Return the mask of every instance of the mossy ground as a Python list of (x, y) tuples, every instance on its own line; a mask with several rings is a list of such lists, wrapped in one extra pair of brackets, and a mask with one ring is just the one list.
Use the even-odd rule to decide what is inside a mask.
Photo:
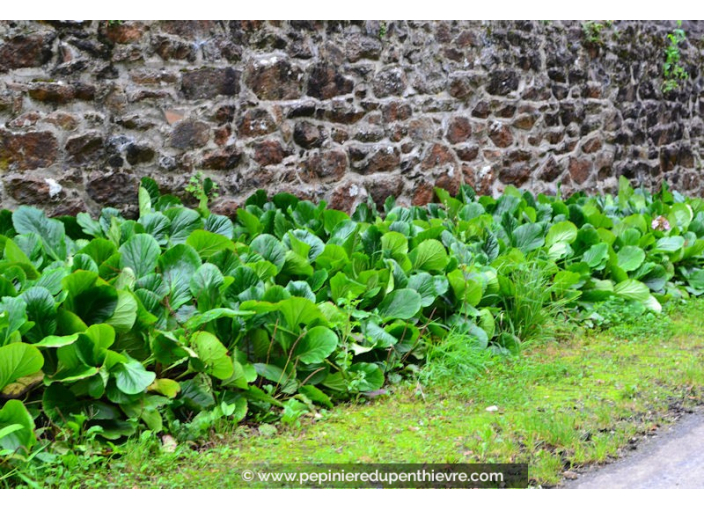
[[(704, 386), (704, 301), (692, 300), (688, 305), (670, 312), (670, 318), (644, 324), (637, 320), (609, 332), (575, 335), (569, 340), (530, 346), (517, 357), (489, 359), (476, 377), (466, 380), (440, 380), (423, 385), (414, 380), (390, 387), (387, 394), (373, 400), (348, 403), (294, 425), (262, 428), (241, 426), (213, 432), (207, 445), (181, 445), (172, 453), (161, 452), (155, 440), (137, 440), (119, 448), (122, 453), (108, 460), (75, 454), (51, 468), (49, 472), (26, 472), (41, 487), (113, 488), (118, 487), (210, 488), (243, 487), (241, 469), (263, 464), (272, 466), (283, 463), (489, 463), (528, 462), (531, 486), (553, 487), (560, 484), (564, 471), (612, 461), (625, 448), (679, 414), (699, 404)], [(487, 412), (489, 406), (497, 406), (499, 411)]]

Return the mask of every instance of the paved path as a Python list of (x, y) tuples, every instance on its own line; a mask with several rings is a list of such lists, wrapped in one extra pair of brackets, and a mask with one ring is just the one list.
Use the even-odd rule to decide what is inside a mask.
[(638, 445), (638, 449), (624, 458), (612, 464), (581, 475), (577, 480), (566, 482), (563, 488), (704, 488), (704, 412), (684, 416), (674, 424), (667, 427), (655, 436)]

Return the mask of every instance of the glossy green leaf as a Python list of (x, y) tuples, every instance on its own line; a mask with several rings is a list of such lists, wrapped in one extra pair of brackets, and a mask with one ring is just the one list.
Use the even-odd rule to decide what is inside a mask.
[(43, 211), (23, 205), (18, 208), (13, 214), (12, 219), (15, 230), (20, 234), (27, 234), (32, 233), (36, 234), (41, 238), (44, 249), (48, 256), (55, 260), (64, 261), (67, 255), (65, 227), (60, 221), (53, 219), (48, 219)]
[(319, 326), (309, 329), (298, 343), (294, 351), (294, 357), (298, 358), (301, 362), (309, 364), (322, 362), (334, 352), (338, 344), (338, 337), (333, 331), (326, 327)]
[(120, 247), (119, 252), (121, 256), (120, 260), (122, 269), (130, 267), (134, 273), (136, 278), (140, 278), (154, 272), (161, 252), (159, 245), (155, 239), (150, 234), (136, 234)]
[(620, 250), (617, 255), (618, 259), (618, 266), (625, 271), (633, 271), (639, 268), (645, 260), (646, 254), (641, 248), (634, 246), (626, 246)]
[(136, 395), (145, 392), (149, 386), (153, 383), (156, 377), (155, 373), (145, 369), (143, 365), (138, 360), (130, 360), (126, 362), (119, 363), (113, 370), (117, 386), (119, 390), (128, 395)]
[(420, 311), (422, 304), (422, 298), (414, 289), (400, 289), (391, 292), (385, 297), (379, 305), (378, 310), (379, 314), (383, 317), (385, 321), (396, 319), (409, 319), (413, 317)]
[(168, 289), (169, 306), (172, 310), (176, 310), (193, 298), (190, 289), (190, 283), (191, 279), (202, 263), (200, 257), (192, 247), (185, 244), (181, 244), (173, 247), (162, 254), (158, 261), (158, 268)]
[(215, 336), (207, 332), (196, 332), (191, 338), (191, 344), (199, 359), (205, 366), (205, 372), (218, 379), (224, 380), (232, 376), (234, 369), (232, 360), (228, 355), (227, 350)]
[(252, 250), (262, 256), (266, 260), (274, 264), (279, 271), (282, 269), (286, 260), (286, 250), (283, 244), (273, 236), (268, 234), (261, 234), (253, 240), (250, 246)]
[(205, 259), (222, 250), (234, 250), (236, 245), (228, 238), (222, 235), (203, 230), (195, 230), (187, 237), (186, 244), (187, 244), (194, 248), (201, 258)]
[(434, 239), (430, 239), (422, 242), (414, 249), (409, 253), (409, 257), (414, 269), (424, 271), (435, 272), (443, 271), (447, 266), (449, 262), (449, 258), (445, 249), (441, 242)]
[(35, 426), (32, 417), (21, 401), (17, 400), (8, 400), (0, 410), (0, 453), (4, 450), (9, 451), (24, 456), (28, 456), (37, 441), (34, 432)]
[(9, 384), (14, 382), (23, 377), (34, 374), (43, 368), (44, 363), (44, 359), (40, 351), (34, 346), (22, 343), (14, 343), (0, 347), (0, 391)]
[(572, 243), (576, 240), (578, 231), (577, 227), (572, 223), (568, 221), (553, 224), (548, 231), (545, 241), (545, 245), (549, 248), (558, 243), (562, 242), (568, 244), (568, 245)]

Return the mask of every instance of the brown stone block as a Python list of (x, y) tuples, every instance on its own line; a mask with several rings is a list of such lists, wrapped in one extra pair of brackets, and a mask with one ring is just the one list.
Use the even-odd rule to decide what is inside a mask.
[(513, 123), (513, 127), (523, 130), (528, 130), (532, 129), (536, 122), (538, 117), (536, 114), (525, 113), (518, 116)]
[(41, 118), (41, 114), (35, 111), (31, 111), (20, 115), (9, 122), (8, 125), (11, 128), (16, 129), (20, 129), (30, 127), (35, 125)]
[(408, 134), (411, 139), (416, 142), (428, 141), (433, 140), (436, 136), (436, 132), (437, 130), (435, 124), (431, 118), (425, 117), (413, 119), (408, 123)]
[(201, 166), (206, 169), (217, 170), (232, 170), (239, 164), (242, 158), (242, 152), (238, 147), (231, 145), (206, 153), (201, 161)]
[(330, 205), (331, 208), (349, 213), (352, 213), (356, 205), (357, 204), (366, 199), (367, 194), (365, 189), (360, 185), (351, 181), (350, 183), (344, 183), (335, 188), (331, 194)]
[(562, 173), (563, 169), (556, 161), (553, 156), (548, 156), (540, 169), (538, 173), (538, 178), (545, 182), (552, 182), (559, 177)]
[(411, 105), (398, 101), (393, 101), (383, 104), (381, 107), (383, 121), (387, 123), (406, 120), (412, 116), (413, 111)]
[(441, 167), (445, 165), (456, 165), (457, 162), (451, 149), (446, 146), (439, 144), (434, 144), (426, 153), (422, 161), (421, 166), (421, 170), (428, 170), (432, 168)]
[(300, 98), (303, 92), (302, 81), (303, 74), (299, 67), (291, 64), (286, 57), (279, 56), (272, 56), (265, 58), (254, 59), (249, 63), (245, 77), (245, 83), (260, 100), (288, 100)]
[(253, 137), (265, 135), (275, 131), (277, 126), (272, 116), (265, 109), (249, 109), (237, 120), (237, 129), (240, 137)]
[(219, 95), (232, 96), (239, 94), (240, 90), (240, 72), (231, 67), (224, 68), (206, 68), (190, 71), (186, 71), (182, 73), (182, 92), (187, 99), (210, 99)]
[(435, 196), (434, 186), (427, 182), (422, 182), (415, 186), (415, 190), (413, 194), (412, 201), (412, 205), (417, 206), (424, 206), (430, 203), (434, 200)]
[(278, 140), (263, 140), (265, 141), (258, 142), (253, 145), (254, 149), (254, 154), (253, 158), (259, 165), (266, 166), (276, 165), (282, 162), (284, 158), (288, 155), (287, 151), (281, 145)]
[(65, 148), (67, 155), (67, 162), (72, 165), (79, 166), (84, 166), (97, 163), (103, 159), (105, 155), (104, 145), (105, 141), (101, 134), (97, 132), (88, 132), (68, 139)]
[(593, 153), (599, 151), (602, 147), (602, 138), (598, 137), (593, 137), (583, 142), (581, 149), (583, 153), (588, 154)]
[(455, 117), (450, 121), (445, 138), (452, 144), (457, 144), (468, 140), (472, 133), (472, 127), (469, 120), (465, 117)]
[(569, 174), (574, 182), (577, 184), (583, 184), (590, 177), (592, 170), (592, 162), (588, 160), (582, 160), (574, 158), (570, 158), (568, 166)]
[(311, 155), (308, 159), (303, 162), (303, 166), (307, 172), (307, 177), (336, 180), (337, 181), (343, 177), (347, 170), (348, 163), (347, 156), (344, 151), (338, 150), (321, 152)]
[(44, 122), (54, 125), (65, 131), (73, 131), (78, 127), (79, 121), (75, 116), (66, 112), (58, 111), (52, 113), (46, 117), (43, 121)]
[(137, 203), (139, 180), (133, 175), (120, 172), (116, 172), (105, 174), (94, 172), (90, 176), (86, 186), (86, 190), (89, 196), (96, 202), (102, 206), (121, 206), (135, 204)]
[(382, 98), (390, 96), (398, 96), (402, 95), (407, 86), (407, 80), (404, 71), (399, 67), (393, 67), (382, 70), (374, 77), (372, 85), (374, 93), (377, 98)]
[(456, 154), (461, 161), (472, 161), (476, 159), (479, 153), (479, 149), (478, 145), (471, 144), (469, 145), (465, 145), (459, 146), (454, 148)]
[(56, 33), (37, 33), (39, 34), (19, 35), (5, 41), (0, 46), (0, 72), (6, 72), (11, 69), (34, 67), (39, 67), (47, 63), (52, 58), (52, 44), (56, 36)]
[(307, 88), (307, 95), (320, 99), (330, 99), (333, 97), (348, 94), (352, 92), (354, 85), (353, 81), (339, 73), (337, 67), (331, 64), (324, 63), (320, 63), (313, 66), (309, 76)]
[(381, 42), (376, 38), (371, 37), (360, 34), (353, 34), (346, 40), (346, 53), (348, 61), (353, 63), (363, 59), (374, 60), (378, 60), (381, 55), (383, 47)]
[(126, 44), (136, 42), (140, 40), (145, 31), (145, 27), (143, 23), (139, 22), (129, 22), (113, 23), (107, 22), (107, 25), (105, 29), (105, 36), (111, 41), (118, 44)]
[(354, 170), (359, 173), (368, 174), (392, 171), (399, 167), (400, 161), (400, 154), (396, 147), (388, 145), (353, 145), (348, 148), (348, 154)]
[(531, 174), (531, 170), (529, 165), (525, 163), (516, 163), (506, 167), (502, 168), (499, 173), (499, 179), (502, 183), (520, 186), (527, 182)]
[[(7, 193), (15, 200), (19, 203), (25, 205), (40, 205), (45, 204), (50, 201), (51, 197), (49, 184), (44, 179), (35, 177), (15, 176), (4, 179), (4, 186)], [(64, 195), (66, 193), (61, 193), (56, 196), (57, 200)]]
[(403, 193), (404, 185), (403, 178), (399, 175), (381, 178), (374, 176), (368, 178), (365, 182), (365, 186), (369, 195), (370, 195), (380, 211), (383, 209), (384, 202), (390, 197), (398, 198)]
[(491, 124), (489, 132), (489, 137), (496, 146), (501, 148), (505, 148), (509, 146), (513, 143), (513, 136), (509, 127), (499, 122), (495, 122)]
[(170, 145), (175, 148), (186, 150), (204, 146), (208, 142), (210, 135), (210, 129), (209, 125), (201, 121), (189, 120), (184, 120), (179, 122), (175, 125), (171, 134)]
[(58, 143), (53, 134), (47, 131), (15, 134), (8, 131), (0, 130), (0, 169), (23, 171), (49, 167), (56, 161), (58, 154)]
[(197, 52), (194, 45), (175, 38), (160, 35), (154, 37), (152, 43), (153, 50), (165, 61), (176, 60), (194, 62), (197, 57)]

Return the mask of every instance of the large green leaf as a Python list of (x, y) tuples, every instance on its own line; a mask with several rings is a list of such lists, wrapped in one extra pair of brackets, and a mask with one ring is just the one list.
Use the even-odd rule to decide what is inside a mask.
[(169, 235), (171, 226), (171, 221), (162, 212), (153, 212), (139, 218), (139, 224), (143, 226), (145, 233), (153, 237), (160, 246), (168, 244)]
[(44, 359), (40, 351), (34, 346), (22, 343), (14, 343), (0, 347), (0, 390), (22, 377), (34, 374), (43, 368)]
[(15, 230), (20, 234), (28, 234), (33, 233), (38, 235), (41, 239), (45, 251), (52, 259), (57, 260), (64, 261), (67, 255), (66, 238), (64, 225), (60, 221), (53, 219), (48, 219), (44, 212), (32, 207), (24, 206), (20, 206), (13, 214), (12, 218)]
[(153, 383), (156, 377), (155, 373), (146, 370), (142, 364), (138, 361), (131, 359), (126, 362), (117, 364), (113, 371), (116, 381), (117, 388), (124, 393), (128, 395), (136, 395), (145, 392), (148, 387)]
[(201, 260), (198, 254), (192, 247), (185, 244), (181, 244), (173, 247), (165, 252), (158, 260), (158, 266), (168, 290), (168, 305), (172, 310), (176, 310), (192, 299), (190, 288), (190, 283), (191, 279), (201, 264)]
[(691, 294), (698, 296), (704, 293), (704, 270), (696, 269), (687, 276), (687, 280), (690, 286), (688, 289)]
[(250, 246), (252, 250), (262, 256), (266, 260), (274, 264), (279, 271), (282, 269), (286, 260), (286, 250), (283, 244), (273, 236), (269, 234), (261, 234), (253, 240)]
[(610, 246), (606, 243), (599, 243), (592, 246), (584, 253), (582, 260), (588, 264), (590, 268), (600, 270), (604, 268), (609, 259), (608, 250)]
[(118, 301), (118, 294), (116, 289), (98, 277), (97, 273), (80, 270), (69, 275), (61, 282), (68, 295), (64, 303), (66, 310), (75, 313), (88, 325), (104, 322), (114, 314)]
[(618, 266), (625, 271), (634, 271), (640, 267), (644, 261), (646, 256), (644, 251), (640, 248), (636, 246), (625, 246), (617, 253), (618, 261)]
[(644, 283), (634, 280), (626, 280), (614, 286), (614, 294), (620, 297), (637, 301), (656, 311), (660, 311), (661, 307), (655, 299), (651, 296), (650, 291)]
[(563, 242), (569, 245), (576, 240), (578, 231), (577, 227), (572, 223), (568, 221), (564, 221), (552, 225), (547, 234), (545, 241), (545, 246), (551, 247), (557, 243)]
[(68, 269), (63, 267), (53, 269), (45, 270), (35, 282), (34, 287), (45, 287), (53, 296), (58, 297), (63, 290), (62, 281), (69, 273)]
[(653, 250), (657, 252), (672, 253), (677, 251), (683, 247), (685, 242), (684, 238), (680, 236), (672, 236), (670, 237), (663, 237), (657, 240), (657, 241)]
[(687, 229), (692, 221), (694, 216), (693, 211), (690, 205), (681, 203), (672, 204), (668, 218), (671, 226), (680, 228), (683, 231)]
[(366, 285), (350, 279), (343, 272), (338, 273), (330, 279), (330, 285), (331, 295), (335, 303), (338, 303), (340, 299), (350, 299), (352, 300), (358, 298), (362, 293), (366, 291)]
[(437, 275), (433, 276), (425, 272), (421, 272), (411, 276), (408, 283), (408, 288), (415, 290), (421, 295), (421, 305), (424, 307), (431, 306), (437, 297), (444, 294), (449, 288), (448, 280), (445, 276)]
[(200, 266), (191, 279), (190, 284), (190, 289), (193, 296), (197, 301), (199, 311), (204, 312), (218, 306), (220, 299), (220, 288), (224, 282), (224, 278), (217, 266), (207, 263)]
[[(374, 322), (369, 321), (363, 324), (363, 330), (365, 337), (369, 342), (370, 346), (364, 349), (371, 350), (374, 348), (387, 348), (396, 344), (398, 340), (397, 338), (389, 333)], [(361, 353), (357, 351), (358, 354)]]
[(10, 342), (12, 339), (12, 335), (27, 326), (26, 301), (21, 297), (12, 297), (4, 296), (0, 302), (0, 317), (4, 317), (5, 320), (0, 320), (0, 346)]
[(104, 322), (107, 324), (113, 326), (118, 333), (124, 333), (130, 331), (136, 322), (138, 309), (138, 303), (130, 291), (120, 290), (118, 293), (118, 301), (114, 312), (109, 319)]
[(306, 385), (299, 388), (299, 393), (305, 396), (315, 403), (324, 405), (328, 408), (332, 408), (333, 404), (329, 397), (322, 391), (314, 386), (310, 385)]
[(37, 342), (47, 336), (52, 335), (56, 332), (57, 325), (56, 318), (56, 304), (52, 295), (45, 287), (33, 287), (24, 292), (21, 296), (27, 304), (26, 310), (28, 320), (34, 322), (34, 326), (25, 334), (28, 340), (32, 342)]
[(34, 432), (34, 421), (22, 402), (18, 400), (9, 400), (0, 410), (0, 452), (7, 450), (25, 456), (30, 453), (31, 449), (37, 442)]
[(4, 256), (5, 261), (13, 263), (21, 267), (29, 279), (35, 279), (39, 277), (39, 275), (32, 261), (22, 249), (11, 239), (7, 238), (5, 241)]
[(534, 223), (526, 223), (516, 228), (512, 233), (513, 241), (513, 246), (526, 253), (542, 247), (545, 241), (541, 225)]
[(318, 326), (310, 329), (298, 343), (294, 351), (294, 357), (297, 357), (301, 362), (309, 364), (316, 363), (321, 363), (334, 352), (338, 344), (338, 338), (336, 334), (328, 328), (322, 326)]
[(169, 235), (170, 243), (173, 245), (184, 243), (190, 234), (195, 230), (202, 228), (203, 224), (199, 213), (193, 210), (179, 207), (166, 210), (164, 213), (170, 221)]
[(465, 303), (475, 307), (481, 301), (483, 293), (483, 287), (481, 281), (482, 276), (476, 273), (466, 273), (459, 269), (448, 274), (447, 277), (450, 285), (456, 298), (460, 304)]
[(431, 272), (436, 271), (443, 271), (449, 263), (449, 258), (445, 249), (441, 242), (434, 239), (430, 239), (422, 242), (414, 249), (409, 254), (409, 258), (413, 264), (413, 268), (418, 270)]
[[(661, 265), (652, 264), (651, 266), (646, 265), (639, 270), (640, 276), (637, 278), (644, 283), (654, 292), (658, 292), (662, 291), (670, 277), (666, 269)], [(704, 291), (704, 286), (701, 290)]]
[(317, 306), (307, 299), (300, 297), (291, 297), (276, 304), (276, 308), (280, 311), (284, 318), (285, 324), (290, 328), (296, 330), (300, 325), (307, 326), (312, 326), (317, 321), (324, 321), (324, 318)]
[(381, 246), (385, 257), (390, 258), (397, 259), (408, 254), (408, 241), (405, 236), (397, 232), (386, 232), (381, 238)]
[(204, 225), (204, 229), (208, 231), (225, 237), (228, 239), (232, 239), (234, 233), (234, 229), (232, 221), (228, 217), (221, 215), (211, 213), (207, 218)]
[(350, 366), (349, 372), (355, 379), (353, 383), (353, 389), (360, 392), (369, 392), (378, 390), (383, 386), (384, 380), (384, 376), (382, 371), (377, 365), (370, 363), (356, 363)]
[(202, 313), (196, 314), (185, 322), (184, 327), (189, 330), (194, 330), (214, 320), (225, 317), (229, 318), (253, 316), (256, 312), (245, 310), (235, 310), (227, 308), (214, 308)]
[(41, 341), (34, 344), (33, 345), (38, 348), (58, 348), (70, 345), (76, 342), (79, 336), (76, 332), (75, 334), (64, 336), (48, 336), (42, 339)]
[(226, 347), (213, 335), (207, 332), (197, 332), (191, 336), (191, 346), (198, 355), (198, 359), (203, 363), (205, 372), (218, 379), (224, 380), (233, 375), (234, 369), (233, 361), (228, 355)]
[(161, 250), (156, 240), (150, 234), (136, 234), (120, 247), (119, 251), (121, 255), (121, 269), (130, 267), (138, 279), (151, 273), (155, 270)]
[(395, 290), (388, 294), (378, 306), (378, 311), (385, 321), (396, 319), (409, 319), (413, 317), (420, 311), (422, 304), (422, 298), (414, 289), (400, 289)]
[(186, 243), (194, 248), (203, 259), (207, 258), (222, 250), (234, 250), (235, 246), (233, 242), (225, 236), (204, 230), (195, 230), (187, 238)]

